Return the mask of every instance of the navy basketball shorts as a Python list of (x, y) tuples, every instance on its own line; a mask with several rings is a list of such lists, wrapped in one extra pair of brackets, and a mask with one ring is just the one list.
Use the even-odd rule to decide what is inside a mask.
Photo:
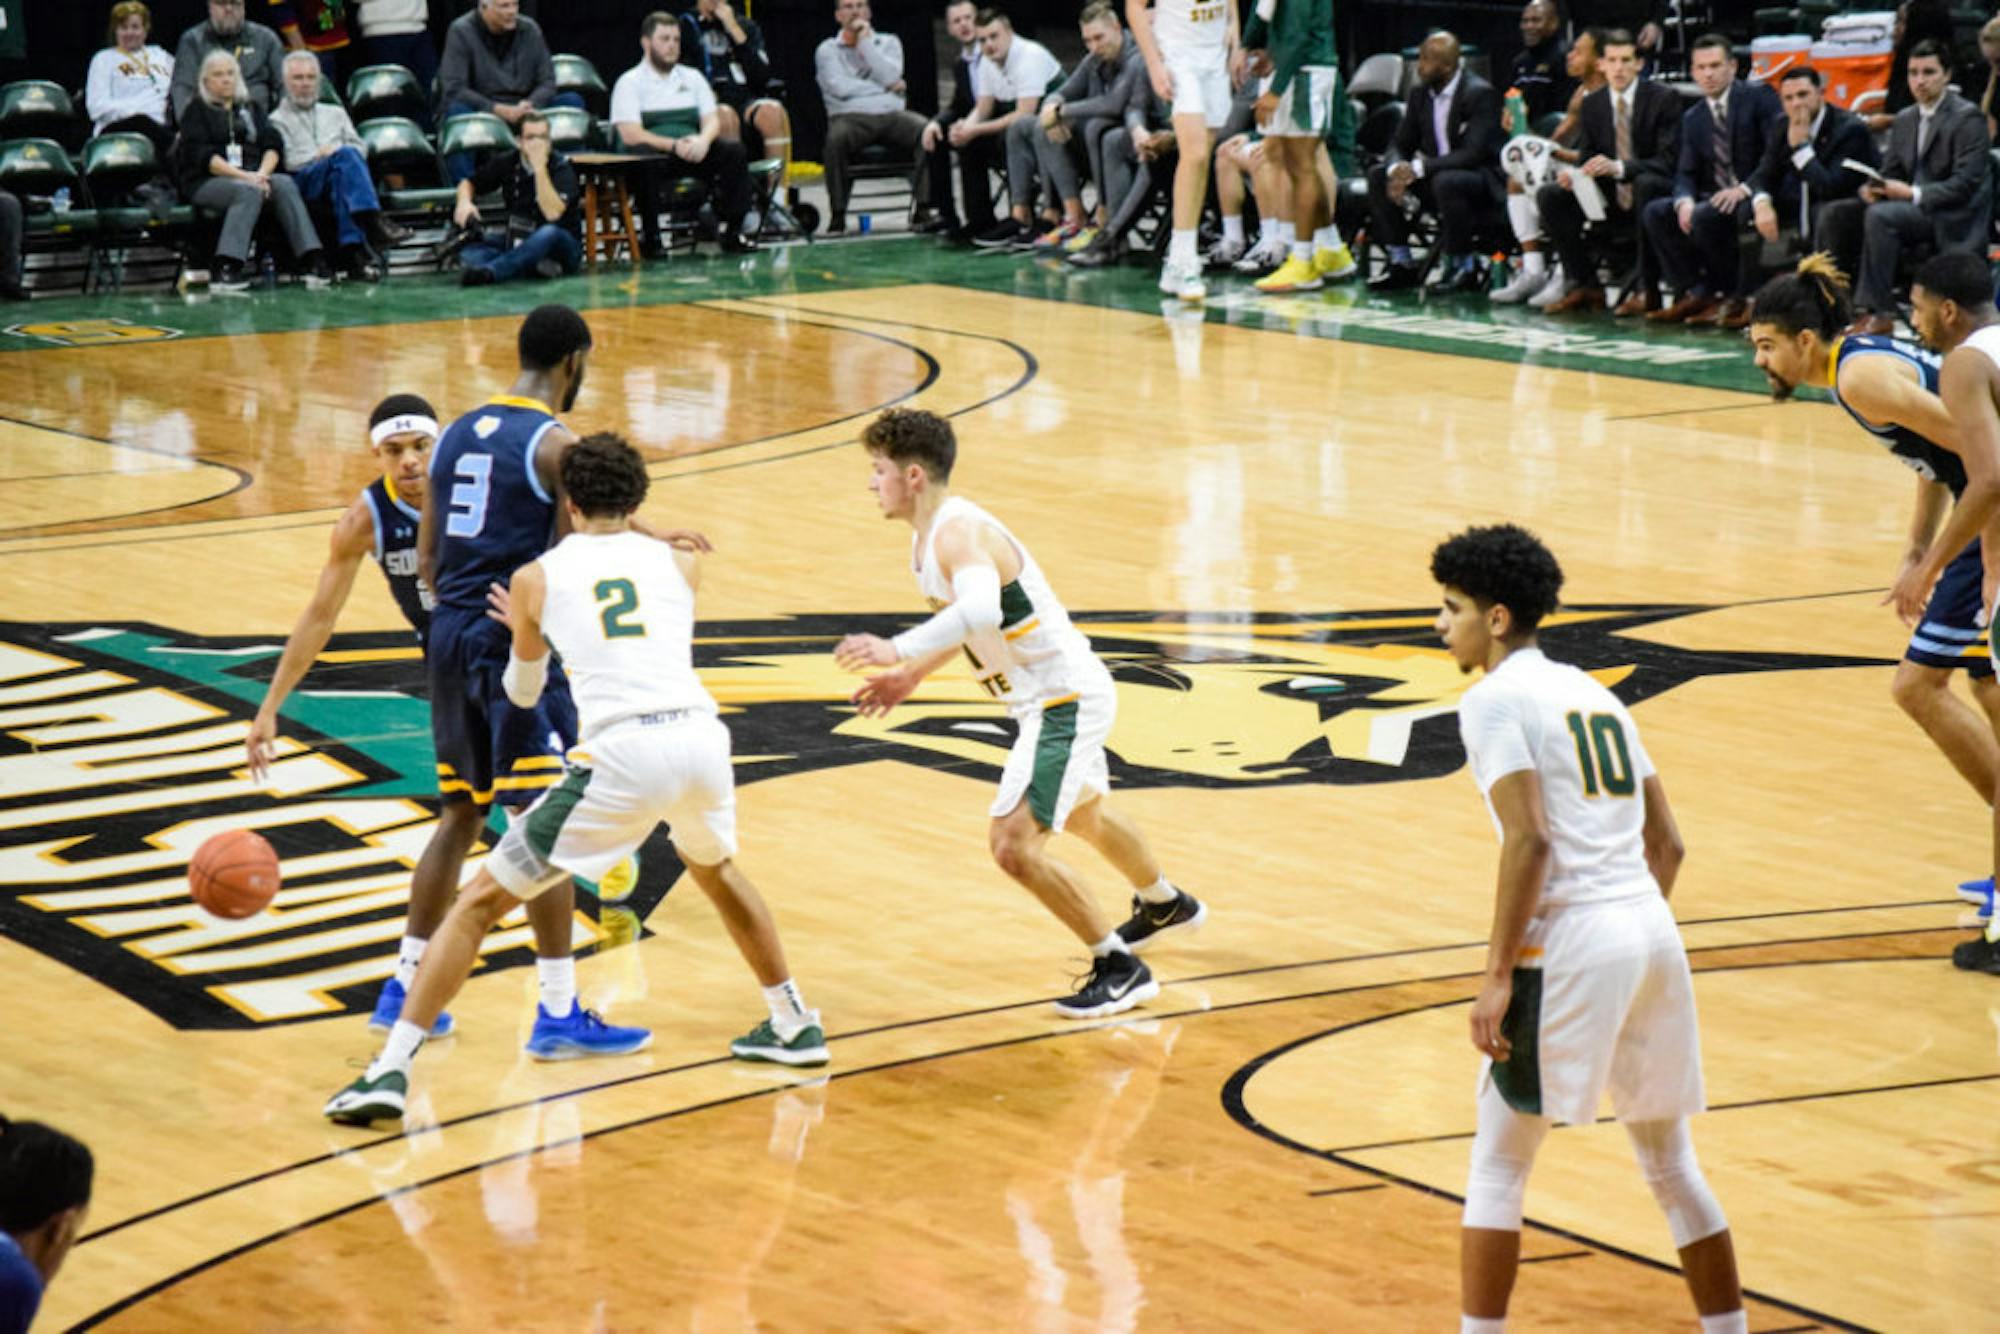
[(1988, 652), (1988, 630), (1980, 624), (1983, 565), (1980, 542), (1976, 539), (1949, 564), (1938, 580), (1905, 652), (1905, 658), (1920, 665), (1944, 669), (1962, 668), (1975, 678), (1993, 677), (1996, 669)]
[(442, 800), (526, 807), (563, 778), (564, 755), (577, 736), (577, 715), (567, 682), (558, 665), (551, 664), (543, 694), (534, 708), (520, 709), (507, 698), (502, 682), (511, 647), (511, 631), (480, 610), (441, 605), (433, 613), (427, 655), (439, 794)]

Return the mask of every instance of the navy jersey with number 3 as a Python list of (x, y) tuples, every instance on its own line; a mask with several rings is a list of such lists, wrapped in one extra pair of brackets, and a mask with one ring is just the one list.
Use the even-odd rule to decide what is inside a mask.
[(558, 424), (546, 405), (531, 399), (499, 396), (451, 423), (431, 453), (430, 484), (437, 524), (437, 601), (443, 606), (484, 609), (490, 583), (506, 583), (517, 569), (538, 557), (550, 544), (556, 515), (553, 500), (534, 470), (535, 451), (545, 433)]

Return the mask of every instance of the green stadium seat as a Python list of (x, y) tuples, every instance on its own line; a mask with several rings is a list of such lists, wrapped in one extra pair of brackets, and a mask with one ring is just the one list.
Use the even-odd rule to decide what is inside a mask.
[(600, 115), (608, 107), (609, 95), (608, 87), (592, 62), (586, 57), (575, 54), (556, 54), (552, 58), (558, 92), (576, 92), (583, 100), (586, 107)]
[(23, 80), (0, 86), (0, 140), (35, 139), (53, 140), (67, 147), (80, 147), (87, 126), (79, 115), (68, 92), (57, 83), (40, 80)]
[(400, 116), (384, 116), (364, 121), (356, 128), (364, 143), (364, 151), (374, 174), (414, 175), (435, 179), (439, 170), (436, 151), (416, 122)]
[(415, 120), (426, 112), (427, 100), (413, 73), (401, 64), (370, 65), (354, 72), (347, 85), (347, 102), (352, 115), (357, 122), (385, 117), (403, 117)]
[(448, 158), (460, 153), (468, 154), (477, 166), (497, 154), (515, 151), (517, 142), (507, 124), (497, 116), (487, 113), (475, 113), (451, 117), (445, 121), (439, 135), (438, 150), (441, 156)]
[(551, 107), (544, 112), (549, 122), (553, 147), (565, 153), (589, 151), (598, 147), (596, 119), (586, 110), (569, 107)]
[(100, 205), (126, 198), (138, 187), (159, 175), (160, 167), (153, 142), (142, 134), (119, 132), (99, 136), (88, 141), (83, 150), (82, 174), (92, 201)]
[(21, 138), (0, 143), (0, 186), (20, 197), (48, 197), (63, 189), (75, 190), (80, 180), (79, 174), (68, 154), (60, 144), (48, 138)]

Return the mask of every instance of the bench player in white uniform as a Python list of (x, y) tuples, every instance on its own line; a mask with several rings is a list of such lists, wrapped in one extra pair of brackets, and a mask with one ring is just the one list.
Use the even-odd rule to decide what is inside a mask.
[[(1982, 549), (1991, 552), (2000, 538), (1995, 522), (2000, 515), (2000, 314), (1995, 310), (1993, 282), (1982, 254), (1956, 252), (1937, 255), (1920, 265), (1912, 281), (1913, 321), (1927, 341), (1946, 352), (1939, 380), (1939, 392), (1957, 433), (1958, 454), (1965, 466), (1967, 484), (1953, 508), (1943, 541), (1968, 532), (1981, 537)], [(1955, 947), (1952, 958), (1956, 968), (2000, 976), (2000, 913), (1994, 912), (1990, 884), (1982, 908), (1988, 920), (1980, 935)], [(1936, 574), (1934, 566), (1892, 589), (1898, 613), (1907, 621), (1921, 611)], [(1989, 618), (1994, 608), (1995, 560), (1989, 554), (1982, 600)], [(1993, 838), (1996, 870), (2000, 870), (2000, 805), (1995, 805)], [(1989, 632), (1989, 653), (2000, 671), (2000, 654), (1994, 653)]]
[(1171, 118), (1178, 149), (1174, 180), (1170, 244), (1159, 282), (1160, 291), (1182, 300), (1201, 301), (1206, 295), (1197, 235), (1207, 188), (1207, 175), (1218, 129), (1226, 122), (1231, 108), (1232, 79), (1237, 61), (1239, 24), (1236, 0), (1160, 0), (1149, 10), (1146, 0), (1126, 0), (1126, 18), (1146, 63), (1149, 78), (1156, 94), (1171, 105)]
[(770, 1017), (730, 1046), (738, 1058), (798, 1066), (826, 1064), (828, 1057), (818, 1013), (807, 1009), (788, 971), (775, 925), (756, 888), (736, 865), (735, 808), (729, 734), (693, 669), (691, 648), (699, 557), (632, 530), (631, 520), (648, 487), (644, 461), (615, 434), (584, 437), (562, 457), (560, 482), (572, 531), (560, 544), (514, 574), (505, 595), (495, 588), (495, 614), (510, 623), (514, 640), (504, 682), (511, 701), (526, 709), (541, 695), (553, 645), (560, 653), (579, 712), (579, 738), (563, 779), (512, 825), (457, 901), (429, 946), (400, 1017), (368, 1071), (329, 1101), (324, 1114), (337, 1122), (359, 1124), (402, 1117), (412, 1060), (436, 1015), (468, 978), (485, 933), (510, 911), (572, 875), (598, 877), (637, 849), (665, 821), (689, 874), (716, 906), (734, 942), (763, 986)]
[[(891, 640), (867, 634), (846, 635), (835, 651), (842, 669), (888, 668), (858, 688), (852, 699), (864, 716), (881, 716), (910, 696), (924, 678), (963, 652), (983, 689), (1006, 704), (1019, 729), (991, 809), (990, 846), (999, 867), (1029, 890), (1093, 952), (1092, 974), (1076, 993), (1055, 1002), (1065, 1017), (1088, 1018), (1118, 1013), (1158, 994), (1158, 984), (1133, 952), (1169, 933), (1200, 927), (1206, 907), (1168, 882), (1139, 829), (1110, 806), (1106, 744), (1116, 712), (1115, 684), (1023, 545), (992, 516), (948, 489), (957, 449), (951, 423), (928, 411), (891, 409), (872, 422), (861, 437), (872, 459), (871, 488), (885, 517), (913, 525), (913, 570), (935, 616)], [(1134, 886), (1133, 915), (1115, 932), (1074, 872), (1048, 854), (1048, 838), (1067, 827), (1093, 845)]]
[(1547, 659), (1536, 645), (1536, 626), (1555, 607), (1563, 576), (1553, 556), (1529, 532), (1508, 525), (1468, 530), (1439, 545), (1431, 569), (1444, 591), (1437, 629), (1461, 670), (1486, 672), (1463, 696), (1458, 711), (1468, 762), (1501, 837), (1498, 892), (1483, 984), (1471, 1012), (1472, 1043), (1484, 1054), (1462, 1232), (1463, 1334), (1499, 1334), (1517, 1272), (1525, 1185), (1534, 1156), (1551, 1123), (1590, 1125), (1607, 1088), (1649, 1184), (1665, 1213), (1705, 1334), (1748, 1334), (1731, 1235), (1694, 1156), (1686, 1119), (1705, 1108), (1696, 1015), (1687, 958), (1667, 899), (1684, 852), (1663, 788), (1624, 705), (1588, 673)]

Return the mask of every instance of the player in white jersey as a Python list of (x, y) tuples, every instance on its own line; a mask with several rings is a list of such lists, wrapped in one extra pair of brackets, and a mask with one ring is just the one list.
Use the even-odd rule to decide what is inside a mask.
[[(2000, 576), (2000, 405), (2000, 313), (1995, 310), (1993, 282), (1982, 255), (1955, 252), (1937, 255), (1920, 265), (1912, 281), (1913, 322), (1925, 340), (1946, 353), (1939, 378), (1939, 394), (1957, 432), (1958, 454), (1965, 467), (1966, 485), (1952, 511), (1945, 538), (1978, 536), (1987, 561), (1981, 602), (1990, 618), (1994, 608), (1996, 576)], [(1978, 936), (1955, 947), (1952, 958), (1957, 968), (2000, 976), (2000, 913), (1994, 912), (1991, 882), (1984, 885), (1985, 930)], [(1899, 581), (1891, 594), (1906, 622), (1922, 609), (1937, 571), (1927, 568), (1917, 577)], [(1996, 870), (2000, 870), (2000, 804), (1994, 807), (1993, 845)], [(1995, 654), (1989, 635), (1989, 651), (2000, 671), (2000, 654)], [(1960, 891), (1977, 890), (1978, 881)]]
[[(982, 688), (1004, 703), (1018, 728), (991, 812), (990, 848), (999, 867), (1025, 887), (1093, 951), (1092, 972), (1076, 993), (1055, 1002), (1065, 1017), (1087, 1018), (1119, 1013), (1159, 993), (1149, 969), (1132, 953), (1170, 933), (1198, 928), (1206, 918), (1206, 906), (1168, 882), (1139, 828), (1110, 806), (1106, 743), (1116, 714), (1115, 684), (1023, 545), (987, 512), (948, 490), (957, 446), (950, 422), (928, 411), (891, 409), (872, 422), (861, 437), (872, 461), (870, 486), (885, 517), (913, 525), (913, 570), (935, 616), (891, 640), (868, 634), (847, 635), (836, 648), (837, 664), (848, 671), (883, 667), (852, 698), (864, 716), (881, 716), (910, 696), (925, 678), (963, 652)], [(1074, 872), (1049, 854), (1048, 838), (1066, 828), (1079, 834), (1119, 870), (1133, 886), (1132, 916), (1115, 931)]]
[(1649, 1185), (1665, 1213), (1705, 1334), (1748, 1334), (1731, 1235), (1693, 1154), (1686, 1118), (1704, 1109), (1698, 1033), (1688, 961), (1667, 899), (1684, 852), (1663, 787), (1624, 705), (1590, 674), (1547, 659), (1536, 645), (1536, 627), (1555, 607), (1563, 576), (1554, 558), (1529, 532), (1507, 525), (1467, 530), (1438, 546), (1430, 567), (1444, 594), (1437, 629), (1461, 670), (1486, 672), (1463, 696), (1458, 711), (1468, 762), (1501, 838), (1498, 892), (1484, 978), (1470, 1015), (1472, 1043), (1489, 1059), (1482, 1068), (1462, 1234), (1462, 1334), (1499, 1334), (1517, 1272), (1525, 1186), (1535, 1153), (1552, 1123), (1589, 1125), (1607, 1088)]
[(1216, 133), (1230, 115), (1232, 80), (1240, 80), (1237, 0), (1159, 0), (1149, 9), (1147, 0), (1126, 0), (1126, 18), (1146, 63), (1151, 86), (1161, 100), (1169, 103), (1178, 156), (1175, 167), (1170, 244), (1159, 282), (1160, 291), (1184, 301), (1200, 301), (1206, 296), (1198, 247), (1198, 231)]
[(642, 457), (619, 436), (598, 433), (575, 444), (561, 458), (560, 481), (571, 532), (556, 547), (514, 573), (508, 590), (494, 589), (495, 616), (511, 625), (514, 642), (503, 682), (517, 707), (532, 708), (547, 677), (551, 647), (560, 652), (579, 714), (579, 741), (569, 753), (565, 777), (511, 826), (458, 899), (425, 954), (400, 1017), (370, 1068), (327, 1103), (325, 1115), (348, 1125), (402, 1117), (410, 1065), (437, 1014), (468, 978), (484, 934), (509, 912), (572, 875), (599, 876), (637, 849), (665, 821), (687, 871), (716, 906), (733, 940), (763, 987), (770, 1017), (730, 1046), (738, 1058), (806, 1067), (829, 1060), (818, 1013), (807, 1008), (787, 969), (775, 925), (757, 889), (736, 865), (735, 807), (729, 735), (691, 663), (699, 556), (633, 531), (632, 518), (649, 485)]

